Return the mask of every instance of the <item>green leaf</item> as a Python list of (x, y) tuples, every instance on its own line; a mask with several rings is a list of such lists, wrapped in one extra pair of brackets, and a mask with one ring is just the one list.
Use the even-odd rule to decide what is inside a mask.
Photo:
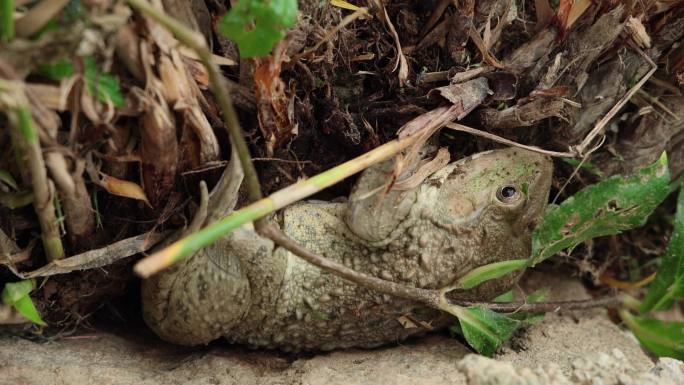
[(500, 346), (512, 336), (513, 332), (522, 326), (522, 323), (507, 316), (482, 307), (471, 307), (467, 308), (460, 308), (457, 315), (460, 324), (461, 330), (466, 340), (477, 352), (486, 356), (491, 357)]
[(510, 290), (498, 296), (493, 299), (493, 302), (512, 302), (515, 300), (515, 296), (513, 292), (513, 291)]
[(0, 170), (0, 182), (3, 182), (10, 187), (15, 190), (17, 190), (18, 186), (15, 179), (14, 178), (8, 171), (4, 170)]
[(33, 193), (30, 191), (21, 191), (17, 192), (11, 193), (6, 193), (0, 192), (0, 206), (3, 206), (13, 210), (16, 209), (27, 206), (33, 203)]
[(684, 294), (684, 189), (680, 189), (677, 202), (677, 206), (674, 226), (671, 237), (653, 283), (650, 285), (649, 290), (640, 307), (640, 312), (645, 313), (654, 310), (662, 310), (669, 309), (674, 303), (674, 299), (681, 298)]
[[(530, 326), (539, 322), (544, 319), (546, 313), (526, 312), (519, 311), (505, 315), (508, 317), (521, 322), (526, 326)], [(525, 298), (525, 303), (531, 303), (546, 301), (549, 292), (548, 288), (542, 288), (537, 290)], [(516, 299), (513, 291), (509, 291), (496, 297), (492, 302), (514, 302)]]
[(642, 226), (650, 214), (664, 199), (668, 193), (669, 174), (666, 156), (664, 152), (657, 162), (628, 177), (614, 176), (583, 189), (558, 206), (550, 207), (546, 214), (542, 223), (533, 233), (533, 250), (529, 265), (535, 265), (562, 250), (573, 247), (589, 239), (602, 236), (618, 234), (623, 231)]
[(20, 314), (33, 323), (43, 326), (47, 325), (41, 318), (31, 299), (29, 294), (35, 287), (35, 280), (31, 279), (12, 283), (7, 283), (4, 288), (1, 294), (2, 300), (5, 305), (14, 307)]
[[(124, 99), (119, 86), (118, 80), (113, 75), (102, 72), (94, 58), (90, 57), (84, 58), (84, 75), (89, 91), (97, 96), (99, 100), (105, 103), (110, 100), (115, 106), (119, 107), (123, 105)], [(66, 59), (62, 59), (53, 63), (39, 65), (36, 72), (53, 80), (58, 81), (74, 75), (74, 70), (72, 62)]]
[(603, 172), (593, 163), (589, 162), (585, 162), (583, 163), (579, 160), (572, 158), (561, 158), (561, 160), (574, 167), (579, 167), (586, 170), (599, 177), (599, 178), (603, 178), (604, 176)]
[(85, 69), (84, 73), (90, 92), (96, 94), (99, 100), (105, 103), (109, 100), (116, 106), (119, 107), (123, 106), (124, 100), (119, 87), (118, 80), (113, 75), (101, 72), (94, 58), (90, 57), (86, 57), (84, 61)]
[(465, 289), (470, 289), (485, 281), (499, 278), (509, 273), (526, 267), (529, 261), (525, 259), (520, 259), (518, 260), (509, 260), (493, 263), (478, 267), (470, 271), (464, 276), (459, 279), (456, 288)]
[[(519, 312), (521, 311), (507, 314), (508, 317), (521, 322), (523, 326), (531, 326), (543, 320), (546, 314), (542, 312)], [(533, 303), (545, 301), (548, 297), (549, 293), (549, 288), (541, 288), (529, 295), (525, 298), (525, 302), (529, 303)]]
[(660, 357), (672, 357), (680, 360), (684, 360), (684, 322), (672, 321), (662, 321), (657, 319), (640, 317), (632, 315), (623, 308), (620, 312), (620, 316), (639, 341), (649, 350)]
[(243, 58), (264, 56), (269, 54), (275, 44), (285, 36), (285, 30), (296, 23), (298, 9), (296, 0), (238, 0), (225, 16), (219, 21), (219, 31), (223, 34), (237, 43), (239, 48), (240, 54)]
[(36, 69), (36, 73), (47, 77), (53, 80), (58, 81), (68, 77), (72, 76), (74, 72), (73, 66), (70, 60), (65, 59), (61, 59), (53, 63), (46, 63), (39, 65)]

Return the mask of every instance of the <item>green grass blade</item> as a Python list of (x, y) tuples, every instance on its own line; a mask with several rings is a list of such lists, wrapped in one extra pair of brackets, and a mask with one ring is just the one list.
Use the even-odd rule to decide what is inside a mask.
[(14, 17), (15, 0), (0, 0), (0, 41), (8, 42), (14, 39), (15, 32)]

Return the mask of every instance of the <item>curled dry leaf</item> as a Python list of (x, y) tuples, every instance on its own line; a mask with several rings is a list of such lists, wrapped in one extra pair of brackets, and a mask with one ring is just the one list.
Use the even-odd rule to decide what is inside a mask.
[(402, 87), (407, 83), (409, 67), (406, 58), (403, 53), (401, 43), (397, 32), (387, 13), (385, 6), (380, 0), (372, 0), (371, 2), (377, 10), (377, 14), (376, 15), (389, 31), (394, 39), (397, 52), (397, 59), (393, 71), (399, 68), (398, 77), (400, 86)]
[(277, 53), (282, 51), (280, 45), (276, 49), (274, 55), (259, 60), (255, 68), (253, 77), (257, 104), (259, 124), (263, 135), (266, 140), (266, 148), (268, 156), (272, 156), (275, 150), (297, 133), (298, 126), (294, 118), (294, 97), (286, 95), (286, 86), (280, 77), (281, 65), (284, 60), (284, 53)]
[(461, 112), (457, 115), (456, 119), (460, 120), (468, 114), (475, 108), (480, 105), (491, 92), (488, 81), (485, 77), (479, 77), (463, 83), (457, 84), (451, 84), (447, 86), (435, 88), (428, 93), (428, 97), (433, 97), (438, 94), (445, 99), (461, 108)]
[(63, 274), (79, 270), (91, 269), (106, 266), (120, 260), (148, 250), (160, 241), (169, 235), (169, 232), (161, 233), (157, 233), (152, 231), (115, 242), (103, 248), (90, 250), (74, 256), (54, 261), (38, 269), (27, 272), (21, 272), (11, 265), (7, 267), (17, 276), (23, 279), (52, 276), (52, 275)]
[(174, 185), (177, 171), (178, 155), (178, 145), (174, 120), (165, 101), (149, 98), (148, 103), (148, 109), (141, 120), (140, 128), (141, 140), (142, 175), (144, 190), (152, 207), (158, 207), (164, 202)]
[(448, 164), (450, 159), (450, 155), (447, 148), (440, 148), (438, 152), (434, 158), (428, 161), (425, 161), (420, 164), (415, 172), (411, 175), (403, 179), (399, 180), (394, 184), (393, 189), (398, 190), (410, 190), (415, 188), (421, 184), (428, 176), (439, 170)]
[(15, 32), (18, 37), (28, 37), (36, 33), (44, 26), (68, 4), (70, 0), (52, 0), (48, 1), (41, 1), (15, 22)]
[(92, 233), (95, 231), (95, 217), (89, 193), (86, 187), (83, 175), (86, 163), (82, 160), (76, 160), (74, 167), (70, 167), (64, 155), (59, 152), (48, 152), (46, 155), (46, 163), (57, 189), (63, 207), (67, 234), (73, 246), (78, 249), (82, 249), (89, 246)]
[(635, 42), (642, 48), (651, 48), (651, 38), (647, 32), (644, 26), (640, 20), (634, 17), (630, 16), (627, 20), (625, 24), (625, 30)]
[(136, 183), (120, 179), (101, 173), (100, 174), (101, 178), (96, 183), (101, 187), (111, 194), (133, 199), (140, 200), (150, 205), (147, 196), (141, 186)]

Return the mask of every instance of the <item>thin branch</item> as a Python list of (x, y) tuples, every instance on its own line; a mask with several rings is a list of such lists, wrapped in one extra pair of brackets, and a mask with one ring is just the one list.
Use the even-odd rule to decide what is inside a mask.
[(445, 127), (458, 131), (464, 132), (489, 139), (493, 141), (524, 149), (546, 155), (557, 157), (566, 157), (573, 158), (577, 155), (573, 152), (559, 152), (546, 150), (531, 146), (521, 144), (505, 138), (480, 130), (457, 123), (453, 122), (445, 124)]
[(615, 296), (608, 296), (595, 299), (564, 301), (526, 303), (528, 302), (487, 302), (465, 301), (454, 301), (455, 304), (462, 306), (480, 306), (494, 311), (507, 313), (512, 312), (555, 312), (563, 310), (585, 310), (595, 308), (607, 308), (616, 307), (623, 304), (623, 296), (617, 295)]
[(435, 308), (439, 307), (439, 303), (440, 292), (436, 290), (423, 289), (405, 285), (361, 273), (344, 265), (314, 253), (300, 245), (281, 231), (280, 229), (273, 225), (268, 225), (263, 230), (263, 234), (274, 240), (277, 244), (301, 258), (325, 271), (332, 273), (353, 283), (376, 291), (382, 293), (422, 303), (430, 307)]
[(464, 306), (479, 306), (500, 312), (555, 312), (561, 310), (583, 310), (601, 307), (615, 307), (623, 304), (623, 295), (618, 295), (586, 300), (525, 303), (527, 302), (490, 302), (468, 301), (451, 301), (444, 298), (441, 289), (436, 290), (417, 288), (367, 275), (354, 270), (344, 265), (314, 253), (300, 245), (272, 224), (266, 227), (262, 232), (278, 244), (299, 257), (323, 270), (327, 271), (358, 285), (386, 294), (418, 302), (432, 308), (445, 310), (444, 301), (451, 305)]
[(360, 7), (351, 14), (347, 15), (340, 23), (327, 32), (325, 36), (321, 39), (312, 47), (299, 54), (295, 55), (291, 62), (292, 63), (296, 63), (301, 59), (309, 56), (316, 52), (320, 46), (330, 40), (334, 36), (343, 28), (351, 23), (355, 20), (361, 17), (366, 17), (370, 16), (367, 8)]
[(612, 107), (606, 114), (594, 127), (591, 131), (579, 145), (575, 147), (575, 151), (579, 156), (583, 156), (587, 147), (589, 147), (597, 135), (602, 132), (605, 126), (619, 111), (655, 72), (658, 67), (640, 48), (633, 46), (633, 47), (651, 66), (649, 72), (645, 75), (623, 96), (621, 100)]

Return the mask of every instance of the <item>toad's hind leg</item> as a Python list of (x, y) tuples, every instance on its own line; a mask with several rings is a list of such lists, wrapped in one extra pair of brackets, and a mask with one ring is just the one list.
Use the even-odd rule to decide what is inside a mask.
[(183, 345), (194, 345), (205, 344), (224, 335), (243, 318), (250, 307), (252, 293), (246, 273), (242, 266), (241, 259), (232, 244), (234, 240), (224, 237), (213, 244), (199, 251), (196, 255), (179, 263), (175, 266), (144, 281), (142, 285), (142, 293), (143, 315), (146, 322), (161, 338), (170, 342)]

